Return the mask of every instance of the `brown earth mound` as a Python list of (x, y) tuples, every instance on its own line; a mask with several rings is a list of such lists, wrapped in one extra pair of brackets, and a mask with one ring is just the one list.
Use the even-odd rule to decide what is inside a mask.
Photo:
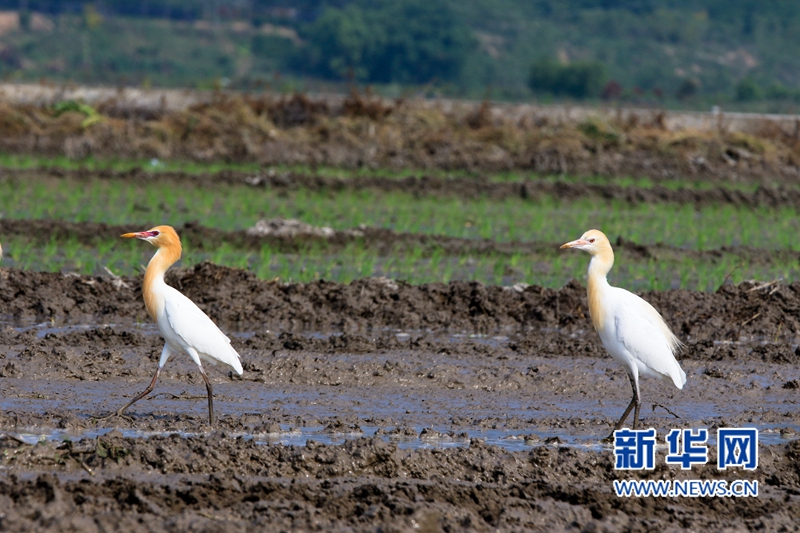
[[(525, 289), (483, 285), (477, 282), (434, 283), (416, 286), (404, 282), (378, 278), (367, 278), (345, 285), (323, 281), (304, 284), (263, 281), (250, 272), (202, 263), (192, 268), (168, 273), (168, 282), (185, 293), (215, 318), (228, 323), (263, 324), (289, 329), (338, 329), (355, 332), (383, 328), (480, 331), (490, 332), (502, 329), (549, 328), (589, 328), (585, 290), (579, 283), (573, 282), (557, 290), (528, 285)], [(659, 310), (682, 337), (694, 340), (738, 340), (741, 335), (772, 339), (778, 335), (797, 335), (800, 328), (800, 283), (770, 285), (762, 289), (745, 282), (738, 286), (725, 285), (713, 294), (680, 290), (647, 293), (643, 296)], [(113, 278), (43, 273), (5, 269), (0, 271), (0, 298), (7, 315), (71, 320), (88, 317), (125, 317), (145, 319), (139, 296), (141, 277), (123, 279), (128, 288)]]
[[(337, 447), (310, 443), (304, 447), (263, 446), (217, 433), (208, 438), (165, 437), (142, 440), (124, 439), (118, 434), (61, 446), (50, 444), (25, 447), (13, 442), (2, 442), (5, 452), (15, 455), (17, 474), (0, 477), (0, 499), (3, 503), (2, 524), (5, 530), (24, 531), (265, 531), (325, 530), (330, 531), (509, 531), (532, 530), (638, 531), (677, 529), (714, 530), (745, 527), (774, 531), (795, 529), (800, 503), (791, 494), (798, 483), (797, 462), (800, 450), (798, 441), (764, 455), (757, 474), (745, 476), (760, 481), (761, 491), (758, 498), (619, 498), (611, 493), (612, 480), (641, 477), (615, 472), (609, 454), (545, 446), (524, 454), (513, 454), (474, 440), (468, 449), (442, 449), (405, 452), (378, 439), (358, 439)], [(693, 469), (691, 478), (720, 479), (720, 472), (710, 466)], [(53, 463), (64, 462), (72, 475), (63, 477), (35, 472), (50, 468)], [(663, 468), (647, 478), (668, 479), (689, 477), (683, 472)], [(89, 477), (82, 468), (100, 474)]]
[(279, 100), (224, 96), (183, 110), (136, 116), (115, 113), (113, 105), (92, 109), (74, 104), (38, 107), (27, 104), (0, 103), (0, 150), (16, 153), (62, 155), (75, 159), (93, 156), (138, 159), (154, 157), (164, 159), (180, 158), (201, 161), (256, 161), (266, 164), (301, 164), (380, 168), (426, 168), (494, 170), (527, 169), (543, 173), (648, 176), (656, 180), (685, 176), (702, 176), (706, 179), (782, 181), (796, 181), (799, 156), (796, 136), (768, 123), (755, 135), (724, 131), (668, 131), (656, 113), (649, 122), (589, 118), (578, 123), (519, 119), (509, 116), (477, 121), (444, 108), (403, 102), (373, 113), (369, 105), (343, 105), (335, 111), (328, 104), (299, 95)]

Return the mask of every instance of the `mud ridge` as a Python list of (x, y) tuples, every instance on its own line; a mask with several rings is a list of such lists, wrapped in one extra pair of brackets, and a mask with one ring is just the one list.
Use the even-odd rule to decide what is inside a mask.
[[(228, 375), (224, 379), (272, 386), (329, 387), (390, 388), (399, 384), (437, 390), (492, 388), (523, 391), (532, 386), (541, 391), (550, 373), (567, 359), (589, 366), (600, 360), (603, 365), (613, 365), (593, 331), (578, 335), (537, 331), (502, 338), (480, 339), (421, 333), (412, 335), (380, 334), (376, 335), (336, 334), (323, 338), (286, 332), (277, 333), (261, 331), (243, 340), (233, 335), (233, 345), (242, 358), (244, 377)], [(0, 331), (0, 347), (5, 355), (0, 360), (0, 378), (52, 380), (104, 381), (119, 376), (143, 382), (150, 378), (164, 342), (155, 332), (144, 335), (139, 331), (114, 326), (64, 333), (48, 333), (39, 338), (30, 330), (20, 333), (7, 328)], [(682, 363), (698, 369), (705, 379), (735, 379), (743, 374), (735, 365), (747, 364), (767, 368), (779, 368), (800, 363), (800, 351), (785, 343), (727, 343), (689, 340), (677, 356)], [(91, 428), (91, 422), (78, 419), (73, 415), (56, 422), (56, 427)], [(180, 380), (192, 367), (172, 364), (164, 371), (164, 376)], [(774, 388), (782, 387), (790, 397), (795, 387), (791, 374), (775, 378)], [(16, 415), (15, 423), (26, 427), (41, 426), (44, 422), (27, 420)], [(219, 427), (239, 430), (243, 428), (222, 418)], [(502, 424), (507, 427), (524, 428), (524, 423), (513, 424), (511, 415)], [(426, 364), (426, 354), (433, 354), (435, 365)], [(6, 398), (19, 394), (5, 390)], [(165, 429), (163, 422), (150, 429)], [(174, 427), (174, 422), (167, 421), (166, 427)]]
[[(365, 278), (346, 285), (324, 281), (302, 284), (259, 280), (252, 272), (201, 263), (191, 268), (169, 272), (167, 281), (182, 291), (216, 319), (228, 323), (267, 324), (286, 329), (336, 329), (353, 332), (382, 328), (483, 331), (548, 327), (570, 330), (590, 327), (584, 289), (576, 280), (557, 290), (533, 286), (515, 288), (484, 285), (478, 282), (458, 282), (417, 285), (381, 278)], [(643, 296), (655, 306), (682, 337), (695, 340), (738, 340), (740, 336), (770, 337), (797, 334), (800, 329), (800, 283), (770, 285), (765, 287), (744, 283), (738, 286), (724, 285), (715, 294), (678, 290), (648, 292)], [(6, 315), (73, 320), (88, 317), (122, 317), (146, 319), (139, 295), (142, 277), (116, 279), (110, 277), (47, 273), (2, 269), (0, 273), (0, 300)]]
[[(0, 476), (0, 498), (4, 503), (3, 526), (10, 530), (115, 530), (140, 531), (221, 528), (227, 531), (286, 530), (455, 530), (464, 531), (579, 528), (583, 530), (650, 531), (654, 520), (662, 528), (714, 529), (745, 526), (776, 530), (793, 528), (800, 504), (792, 495), (798, 482), (793, 466), (799, 452), (797, 442), (771, 451), (755, 476), (763, 488), (759, 498), (701, 498), (663, 499), (618, 498), (610, 493), (613, 479), (636, 478), (635, 474), (615, 474), (609, 453), (583, 452), (566, 448), (542, 447), (526, 454), (512, 454), (476, 441), (467, 449), (404, 452), (377, 439), (363, 439), (332, 447), (310, 443), (305, 447), (258, 446), (216, 434), (206, 439), (157, 438), (142, 442), (111, 435), (91, 441), (83, 440), (68, 448), (45, 444), (20, 450), (12, 444), (4, 448), (16, 457), (18, 474)], [(660, 479), (684, 478), (685, 474), (664, 468), (655, 474)], [(48, 472), (57, 457), (64, 457), (60, 472), (71, 472), (70, 477)], [(151, 482), (142, 476), (157, 471), (170, 480), (166, 483)], [(723, 477), (709, 466), (698, 474), (711, 479)]]
[[(781, 185), (774, 185), (768, 180), (759, 181), (755, 191), (750, 192), (723, 186), (698, 189), (694, 188), (669, 188), (657, 184), (652, 187), (624, 186), (612, 184), (590, 184), (543, 180), (497, 181), (485, 175), (450, 177), (427, 176), (387, 177), (363, 175), (341, 178), (286, 171), (265, 170), (260, 172), (221, 171), (216, 173), (196, 174), (177, 172), (148, 172), (139, 168), (128, 171), (96, 170), (68, 170), (53, 168), (33, 170), (3, 170), (4, 179), (29, 179), (48, 176), (69, 179), (121, 179), (145, 184), (164, 181), (201, 186), (215, 186), (221, 183), (278, 190), (353, 191), (368, 189), (384, 192), (402, 192), (418, 196), (430, 195), (471, 199), (485, 198), (498, 201), (513, 198), (535, 201), (554, 197), (562, 200), (593, 199), (625, 202), (633, 204), (671, 203), (701, 206), (712, 205), (727, 205), (756, 208), (800, 207), (800, 191), (791, 180)], [(715, 183), (703, 177), (703, 184)], [(726, 180), (719, 183), (731, 183)]]

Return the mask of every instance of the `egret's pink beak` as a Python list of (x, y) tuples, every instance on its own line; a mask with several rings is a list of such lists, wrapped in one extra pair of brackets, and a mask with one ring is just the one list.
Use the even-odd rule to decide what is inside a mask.
[(559, 248), (561, 249), (574, 248), (587, 245), (591, 243), (583, 239), (578, 239), (564, 244)]
[(134, 238), (145, 239), (149, 237), (152, 237), (156, 235), (156, 233), (149, 231), (145, 231), (141, 232), (136, 232), (126, 233), (121, 235), (122, 238)]

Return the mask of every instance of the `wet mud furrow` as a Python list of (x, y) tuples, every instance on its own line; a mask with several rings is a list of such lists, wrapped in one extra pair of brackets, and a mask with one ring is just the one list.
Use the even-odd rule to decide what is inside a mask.
[[(679, 358), (689, 381), (681, 392), (657, 380), (643, 379), (642, 423), (664, 435), (672, 427), (757, 427), (762, 430), (758, 470), (717, 470), (713, 445), (709, 464), (686, 471), (666, 465), (660, 449), (656, 470), (646, 473), (614, 471), (612, 451), (600, 444), (631, 398), (626, 375), (602, 348), (587, 317), (584, 287), (574, 282), (557, 291), (532, 286), (519, 290), (468, 283), (413, 285), (381, 279), (365, 279), (346, 285), (332, 283), (286, 284), (258, 280), (248, 272), (203, 264), (171, 274), (168, 281), (193, 299), (228, 331), (245, 367), (241, 377), (211, 368), (218, 422), (208, 427), (204, 384), (189, 357), (175, 356), (167, 363), (154, 393), (128, 410), (130, 417), (101, 419), (146, 386), (157, 364), (163, 340), (144, 312), (137, 278), (111, 278), (0, 270), (0, 301), (7, 323), (0, 327), (0, 530), (15, 531), (414, 531), (508, 531), (537, 530), (634, 531), (737, 528), (792, 531), (800, 508), (800, 364), (797, 341), (800, 286), (726, 286), (715, 293), (667, 291), (644, 295), (664, 314), (687, 345)], [(612, 491), (616, 479), (746, 479), (759, 482), (758, 498), (619, 498)]]
[[(678, 529), (716, 530), (742, 526), (772, 531), (793, 530), (800, 507), (800, 500), (792, 492), (797, 483), (796, 460), (799, 452), (798, 443), (766, 449), (760, 473), (742, 476), (758, 480), (763, 488), (758, 498), (737, 499), (713, 498), (618, 498), (610, 492), (613, 479), (636, 478), (636, 474), (615, 474), (609, 453), (585, 452), (567, 448), (543, 447), (517, 455), (474, 441), (468, 449), (403, 451), (378, 439), (363, 439), (335, 447), (309, 443), (306, 447), (265, 447), (215, 434), (207, 439), (155, 438), (145, 442), (113, 436), (77, 442), (69, 449), (48, 444), (32, 448), (4, 443), (4, 450), (16, 457), (18, 474), (0, 479), (0, 500), (4, 502), (2, 523), (5, 530), (117, 530), (138, 531), (219, 530), (232, 531), (281, 530), (480, 531), (559, 530), (636, 531)], [(60, 456), (71, 475), (62, 480), (51, 474), (36, 474), (40, 464), (48, 466)], [(690, 477), (678, 470), (660, 469), (653, 477), (667, 479)], [(712, 479), (723, 478), (716, 469), (707, 466), (693, 473)], [(101, 473), (91, 477), (86, 471)]]
[[(279, 433), (292, 427), (313, 428), (322, 435), (363, 434), (368, 426), (382, 431), (401, 427), (402, 432), (385, 434), (411, 438), (438, 438), (421, 428), (436, 428), (451, 439), (469, 429), (528, 432), (597, 439), (611, 426), (630, 398), (626, 375), (600, 345), (594, 331), (579, 331), (574, 334), (542, 331), (508, 337), (443, 336), (430, 334), (306, 335), (258, 331), (231, 335), (245, 370), (242, 377), (212, 368), (210, 374), (215, 383), (219, 429), (250, 434)], [(19, 331), (7, 327), (0, 331), (0, 385), (0, 428), (54, 428), (81, 433), (98, 428), (123, 428), (156, 431), (202, 431), (206, 429), (204, 389), (198, 373), (189, 358), (176, 355), (165, 367), (155, 394), (131, 409), (132, 419), (93, 420), (122, 404), (150, 380), (164, 343), (152, 326), (131, 326), (53, 328), (47, 324)], [(645, 380), (645, 422), (659, 428), (669, 427), (678, 415), (682, 424), (758, 423), (800, 431), (800, 411), (796, 410), (800, 356), (786, 343), (690, 343), (678, 357), (689, 378), (689, 388), (680, 392), (662, 382)], [(669, 410), (648, 407), (668, 404)], [(726, 401), (734, 393), (738, 402)]]

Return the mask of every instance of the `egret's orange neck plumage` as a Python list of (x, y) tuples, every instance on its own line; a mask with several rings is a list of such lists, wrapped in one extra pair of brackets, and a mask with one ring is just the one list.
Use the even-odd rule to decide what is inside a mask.
[(598, 332), (604, 329), (605, 325), (605, 311), (602, 304), (602, 292), (607, 284), (606, 276), (613, 266), (614, 260), (614, 254), (609, 242), (606, 240), (605, 245), (601, 247), (598, 251), (594, 253), (589, 266), (587, 282), (587, 292), (589, 308), (590, 313), (594, 327)]
[(163, 279), (166, 272), (174, 263), (180, 259), (182, 249), (179, 237), (173, 228), (169, 226), (159, 226), (152, 229), (160, 232), (159, 237), (150, 242), (159, 249), (149, 263), (145, 273), (143, 285), (143, 296), (146, 308), (151, 317), (156, 321), (159, 305), (158, 295), (154, 288), (155, 283)]

